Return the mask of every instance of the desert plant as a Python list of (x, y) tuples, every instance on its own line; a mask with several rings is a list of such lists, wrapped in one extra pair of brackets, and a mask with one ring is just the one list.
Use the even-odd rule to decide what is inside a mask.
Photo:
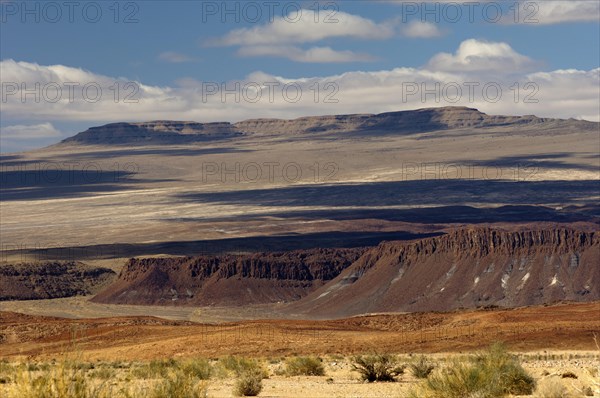
[(9, 393), (9, 397), (20, 398), (106, 398), (112, 397), (111, 389), (104, 384), (94, 384), (86, 377), (85, 372), (74, 362), (67, 360), (58, 363), (46, 370), (37, 370), (33, 371), (29, 370), (27, 365), (22, 365), (16, 369), (14, 383)]
[(262, 381), (264, 374), (260, 369), (251, 369), (245, 371), (241, 373), (236, 381), (234, 388), (234, 394), (237, 396), (256, 396), (261, 392), (262, 388)]
[(520, 395), (530, 395), (536, 386), (533, 378), (527, 374), (515, 357), (506, 352), (504, 346), (496, 344), (485, 352), (474, 357), (463, 360), (455, 359), (446, 367), (435, 372), (426, 380), (415, 388), (411, 393), (413, 397), (434, 398), (460, 398), (467, 397), (490, 398), (503, 397), (509, 394)]
[(234, 373), (238, 377), (248, 372), (257, 370), (261, 372), (263, 378), (268, 378), (268, 373), (258, 361), (254, 359), (250, 359), (242, 357), (232, 356), (227, 356), (219, 360), (219, 364), (225, 369)]
[(213, 369), (211, 365), (207, 359), (203, 358), (196, 358), (187, 360), (179, 364), (179, 368), (186, 374), (188, 374), (201, 380), (209, 380), (213, 373)]
[(290, 376), (325, 376), (325, 370), (322, 363), (320, 359), (315, 357), (294, 357), (286, 360), (286, 366), (285, 373)]
[(378, 381), (387, 382), (391, 382), (396, 381), (396, 377), (404, 373), (405, 365), (399, 365), (397, 357), (389, 354), (376, 354), (372, 355), (365, 355), (355, 356), (353, 359), (353, 370), (359, 372), (362, 380), (370, 382)]
[(143, 395), (149, 398), (163, 398), (167, 397), (174, 398), (205, 398), (207, 395), (207, 385), (206, 381), (202, 380), (190, 373), (184, 371), (175, 367), (168, 372), (165, 378), (156, 384), (146, 393)]
[(417, 361), (411, 363), (409, 366), (414, 377), (419, 378), (427, 378), (435, 367), (425, 356), (421, 356)]

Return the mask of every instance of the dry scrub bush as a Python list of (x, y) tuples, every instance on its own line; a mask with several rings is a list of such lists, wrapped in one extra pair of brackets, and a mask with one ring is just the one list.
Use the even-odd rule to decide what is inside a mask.
[(254, 359), (250, 359), (242, 357), (232, 356), (227, 356), (219, 360), (219, 365), (226, 370), (234, 373), (238, 377), (242, 375), (251, 371), (260, 371), (263, 378), (267, 378), (268, 374), (267, 370), (263, 367), (261, 363)]
[(322, 363), (320, 359), (315, 357), (294, 357), (286, 360), (286, 365), (285, 374), (289, 376), (325, 376), (325, 370)]
[(234, 387), (234, 394), (237, 396), (256, 396), (261, 392), (262, 388), (262, 381), (264, 374), (262, 370), (258, 368), (243, 371), (238, 377)]
[(517, 395), (530, 395), (535, 387), (535, 381), (522, 367), (516, 358), (508, 353), (502, 345), (495, 344), (486, 352), (464, 360), (453, 360), (447, 367), (440, 369), (411, 391), (411, 397), (428, 398), (463, 398), (467, 397), (488, 398), (504, 397), (510, 394)]
[(436, 366), (431, 362), (424, 356), (420, 356), (418, 360), (408, 365), (409, 366), (414, 377), (423, 379), (428, 377)]
[(79, 367), (73, 362), (66, 360), (58, 363), (46, 370), (29, 370), (26, 365), (22, 365), (15, 369), (14, 382), (9, 389), (9, 397), (15, 398), (112, 398), (113, 395), (110, 387), (103, 383), (99, 384), (93, 383), (85, 375), (85, 370)]
[(396, 377), (404, 373), (405, 365), (398, 365), (398, 359), (396, 356), (388, 354), (376, 354), (374, 355), (367, 355), (355, 356), (353, 359), (353, 370), (359, 372), (362, 380), (370, 382), (380, 381), (385, 382), (392, 382), (396, 381)]
[(143, 394), (144, 397), (153, 398), (205, 398), (207, 395), (207, 382), (195, 376), (194, 374), (185, 372), (181, 369), (173, 368), (164, 379), (156, 384), (147, 392)]

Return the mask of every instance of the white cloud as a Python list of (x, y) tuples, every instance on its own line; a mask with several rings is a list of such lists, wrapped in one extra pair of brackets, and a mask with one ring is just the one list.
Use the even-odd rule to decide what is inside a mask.
[(26, 140), (44, 138), (54, 138), (62, 136), (61, 132), (54, 128), (54, 126), (50, 123), (41, 123), (43, 124), (29, 125), (13, 125), (0, 128), (0, 136), (2, 139), (21, 140)]
[(438, 37), (442, 36), (442, 31), (434, 24), (429, 22), (425, 22), (414, 20), (406, 24), (402, 29), (403, 35), (408, 37), (415, 38), (429, 38)]
[(182, 63), (189, 62), (193, 61), (193, 59), (187, 55), (176, 52), (168, 51), (167, 52), (163, 52), (159, 54), (158, 58), (163, 61), (171, 63)]
[(50, 122), (45, 123), (30, 125), (11, 125), (0, 128), (0, 150), (3, 152), (9, 152), (20, 151), (37, 148), (54, 143), (65, 137)]
[(394, 33), (394, 27), (392, 22), (377, 23), (369, 19), (343, 12), (337, 12), (332, 15), (328, 12), (317, 12), (303, 8), (298, 14), (290, 14), (285, 17), (277, 17), (271, 23), (251, 28), (243, 28), (234, 30), (222, 37), (206, 40), (203, 44), (215, 46), (223, 46), (268, 45), (317, 42), (324, 39), (336, 37), (346, 37), (366, 39), (383, 39), (392, 37)]
[(313, 47), (306, 50), (293, 46), (249, 46), (238, 49), (238, 55), (247, 57), (268, 56), (287, 58), (296, 62), (315, 63), (333, 63), (356, 62), (362, 62), (373, 61), (375, 58), (367, 54), (356, 53), (351, 51), (336, 51), (329, 47)]
[(428, 69), (458, 72), (464, 71), (481, 72), (511, 71), (518, 72), (531, 69), (535, 63), (529, 58), (514, 51), (507, 43), (497, 42), (490, 42), (473, 39), (469, 39), (462, 42), (455, 54), (441, 53), (433, 57), (428, 64)]
[(524, 0), (520, 1), (521, 7), (516, 19), (514, 12), (505, 20), (531, 25), (541, 25), (578, 22), (594, 22), (598, 23), (600, 20), (600, 1), (594, 0), (585, 0), (581, 1), (577, 0), (563, 1), (553, 0), (532, 2)]
[[(600, 83), (600, 69), (582, 70), (529, 71), (530, 59), (514, 52), (507, 44), (468, 40), (461, 44), (455, 55), (437, 54), (422, 68), (399, 68), (377, 71), (356, 71), (332, 76), (294, 78), (255, 72), (242, 80), (223, 83), (230, 94), (225, 94), (219, 82), (204, 82), (183, 78), (176, 87), (147, 86), (139, 83), (138, 103), (123, 102), (123, 91), (120, 102), (115, 102), (110, 87), (117, 83), (122, 84), (128, 80), (111, 78), (80, 69), (60, 65), (46, 66), (10, 60), (0, 62), (0, 71), (4, 83), (23, 82), (30, 88), (37, 82), (43, 86), (51, 82), (77, 82), (83, 85), (89, 82), (98, 82), (103, 88), (104, 97), (96, 103), (85, 102), (79, 94), (72, 103), (65, 99), (52, 103), (45, 101), (36, 102), (29, 96), (24, 104), (19, 93), (8, 95), (3, 105), (3, 120), (37, 120), (45, 122), (74, 121), (98, 122), (137, 121), (160, 119), (210, 121), (234, 121), (259, 117), (289, 118), (311, 115), (358, 113), (372, 113), (440, 106), (469, 106), (490, 114), (504, 114), (515, 115), (534, 114), (541, 117), (582, 118), (600, 121), (600, 101), (598, 90)], [(301, 89), (302, 96), (295, 102), (285, 98), (283, 86), (291, 82)], [(502, 96), (492, 101), (482, 93), (487, 83), (500, 87)], [(476, 83), (472, 98), (467, 84)], [(503, 62), (503, 68), (494, 67), (494, 62)], [(515, 83), (520, 88), (515, 102)], [(493, 73), (481, 69), (486, 66), (493, 68)], [(456, 87), (461, 89), (461, 95), (457, 96)], [(423, 95), (426, 90), (435, 94)], [(294, 96), (294, 88), (287, 93)]]

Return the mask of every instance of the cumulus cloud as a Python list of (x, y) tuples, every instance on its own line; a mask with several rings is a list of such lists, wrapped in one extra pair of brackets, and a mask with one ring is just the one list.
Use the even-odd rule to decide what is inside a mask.
[(478, 72), (517, 71), (529, 70), (536, 64), (528, 57), (520, 54), (513, 50), (507, 43), (499, 42), (490, 42), (474, 39), (470, 39), (462, 42), (457, 50), (454, 54), (444, 53), (438, 54), (431, 59), (428, 64), (428, 69), (459, 72), (464, 71)]
[(377, 23), (367, 18), (343, 12), (330, 13), (325, 11), (321, 12), (305, 9), (297, 13), (290, 14), (284, 17), (277, 17), (267, 24), (250, 28), (243, 28), (234, 30), (222, 37), (205, 40), (204, 45), (216, 46), (276, 45), (280, 44), (303, 43), (316, 42), (327, 38), (344, 37), (367, 39), (383, 39), (392, 37), (395, 32), (393, 22)]
[(167, 52), (163, 52), (158, 55), (158, 58), (163, 61), (171, 63), (182, 63), (189, 62), (193, 61), (193, 59), (187, 55), (176, 52), (168, 51)]
[(312, 63), (334, 63), (357, 62), (366, 62), (376, 60), (371, 55), (349, 51), (337, 51), (329, 47), (313, 47), (306, 50), (293, 46), (251, 46), (240, 48), (236, 54), (247, 57), (268, 56), (286, 58), (297, 62)]
[(3, 139), (20, 140), (25, 140), (43, 138), (52, 138), (61, 137), (61, 132), (56, 129), (51, 123), (41, 123), (43, 124), (29, 125), (13, 125), (0, 128), (0, 135)]
[[(521, 0), (506, 2), (495, 0), (464, 1), (450, 0), (381, 0), (381, 2), (392, 4), (402, 7), (406, 14), (419, 19), (424, 22), (436, 18), (445, 20), (446, 9), (461, 9), (462, 16), (459, 21), (473, 23), (487, 22), (485, 23), (524, 24), (530, 26), (537, 26), (555, 24), (581, 22), (593, 22), (598, 23), (600, 19), (600, 2), (595, 0), (543, 0), (539, 1)], [(500, 20), (496, 21), (495, 12), (497, 8), (501, 10)], [(470, 20), (471, 11), (475, 18)], [(457, 22), (451, 19), (452, 23)], [(486, 7), (491, 7), (486, 11)], [(484, 14), (489, 11), (489, 15)]]
[(54, 143), (63, 138), (63, 134), (50, 123), (47, 122), (33, 125), (11, 125), (0, 128), (0, 150), (3, 152), (10, 152), (31, 149)]
[(407, 23), (402, 29), (403, 35), (408, 37), (415, 38), (429, 38), (438, 37), (442, 36), (442, 32), (435, 24), (428, 22), (414, 20)]
[[(594, 22), (598, 23), (600, 20), (600, 2), (592, 0), (593, 1), (585, 0), (581, 1), (577, 0), (563, 1), (558, 0), (530, 2), (531, 1), (520, 1), (521, 7), (519, 14), (515, 17), (514, 12), (511, 16), (513, 22), (535, 25), (537, 24), (542, 25), (579, 22)], [(505, 20), (510, 21), (509, 17)]]
[[(437, 54), (422, 68), (398, 68), (376, 71), (355, 71), (337, 75), (314, 77), (309, 76), (299, 77), (277, 76), (262, 72), (252, 73), (243, 80), (223, 82), (203, 82), (188, 78), (180, 80), (176, 86), (168, 87), (149, 86), (138, 82), (137, 102), (124, 102), (124, 91), (116, 103), (109, 87), (117, 83), (122, 85), (128, 80), (107, 77), (88, 71), (61, 65), (46, 66), (10, 60), (0, 62), (0, 68), (3, 78), (3, 120), (86, 121), (90, 123), (124, 121), (136, 121), (160, 119), (210, 121), (234, 121), (259, 117), (293, 118), (298, 116), (349, 113), (372, 113), (440, 106), (469, 106), (490, 114), (506, 114), (513, 115), (534, 114), (542, 117), (583, 118), (600, 121), (600, 99), (598, 93), (600, 82), (600, 69), (580, 70), (529, 71), (530, 59), (515, 52), (507, 44), (467, 40), (460, 45), (455, 54)], [(72, 102), (64, 99), (55, 102), (35, 101), (29, 96), (23, 104), (19, 91), (8, 95), (4, 83), (14, 82), (25, 83), (28, 89), (39, 83), (43, 86), (51, 82), (77, 82), (82, 86), (89, 82), (100, 82), (104, 95), (101, 100), (91, 103), (82, 99), (79, 93)], [(482, 69), (506, 58), (505, 69), (495, 67), (493, 75)]]

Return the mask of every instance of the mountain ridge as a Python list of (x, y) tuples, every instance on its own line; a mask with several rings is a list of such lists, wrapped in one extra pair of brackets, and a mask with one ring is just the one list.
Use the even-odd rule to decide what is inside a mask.
[(416, 133), (430, 131), (469, 128), (479, 128), (534, 125), (546, 125), (550, 127), (558, 127), (573, 126), (580, 129), (597, 128), (600, 124), (583, 120), (567, 119), (541, 118), (532, 115), (512, 116), (488, 115), (473, 108), (463, 107), (441, 107), (373, 114), (357, 114), (309, 116), (292, 119), (271, 119), (267, 118), (249, 119), (235, 123), (225, 122), (217, 122), (203, 123), (191, 121), (180, 121), (158, 120), (146, 122), (118, 122), (90, 128), (62, 141), (57, 145), (80, 144), (86, 145), (103, 144), (183, 144), (216, 141), (239, 138), (250, 135), (297, 134), (344, 133), (382, 131), (397, 133)]

